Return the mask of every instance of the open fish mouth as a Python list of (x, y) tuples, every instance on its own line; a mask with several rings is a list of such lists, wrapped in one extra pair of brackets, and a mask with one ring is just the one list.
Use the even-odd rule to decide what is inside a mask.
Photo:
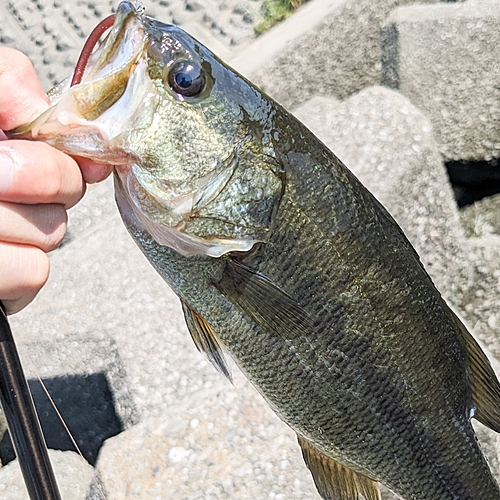
[[(144, 16), (144, 9), (140, 3), (125, 1), (119, 4), (116, 14), (109, 16), (99, 23), (88, 38), (78, 60), (71, 82), (71, 86), (80, 84), (82, 80), (90, 78), (99, 78), (99, 71), (104, 70), (106, 74), (114, 71), (118, 68), (125, 68), (131, 55), (135, 53), (133, 47), (137, 32), (137, 24), (142, 24)], [(112, 28), (111, 32), (98, 50), (93, 52), (103, 33)], [(85, 74), (89, 61), (93, 57), (95, 61), (90, 71)], [(127, 29), (129, 22), (133, 23), (131, 29)]]
[[(71, 79), (66, 79), (47, 93), (53, 106), (31, 123), (23, 125), (6, 133), (9, 138), (23, 138), (41, 140), (71, 154), (76, 154), (118, 165), (124, 159), (115, 158), (104, 152), (105, 146), (128, 127), (131, 120), (136, 113), (149, 80), (144, 77), (146, 71), (144, 57), (147, 46), (147, 38), (144, 27), (144, 17), (142, 5), (138, 2), (124, 1), (119, 4), (116, 14), (108, 17), (95, 28), (84, 47)], [(94, 147), (89, 149), (87, 139), (86, 145), (79, 148), (77, 144), (84, 136), (88, 137), (94, 128)], [(130, 93), (126, 105), (120, 103), (128, 88)], [(100, 45), (94, 50), (102, 34), (108, 30), (107, 35)], [(99, 158), (99, 149), (103, 149), (103, 157)], [(74, 136), (73, 140), (67, 136)]]

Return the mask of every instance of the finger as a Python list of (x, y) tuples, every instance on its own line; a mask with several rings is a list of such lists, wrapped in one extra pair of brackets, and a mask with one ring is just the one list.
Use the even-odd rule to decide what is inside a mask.
[(82, 197), (85, 191), (85, 186), (79, 166), (74, 159), (43, 143), (15, 140), (0, 142), (0, 200), (27, 204), (50, 203), (62, 204), (65, 208), (69, 208), (76, 204)]
[(49, 107), (49, 101), (39, 82), (31, 61), (25, 55), (18, 51), (7, 47), (0, 47), (0, 129), (9, 130), (25, 123), (30, 122)]
[(113, 166), (105, 164), (97, 163), (89, 159), (81, 157), (75, 157), (75, 159), (78, 163), (80, 167), (83, 177), (86, 182), (90, 184), (94, 183), (99, 182), (105, 179), (110, 175), (113, 170)]
[(21, 244), (38, 247), (45, 252), (50, 252), (59, 246), (63, 240), (67, 226), (67, 213), (63, 206), (58, 204), (36, 205), (26, 205), (0, 202), (0, 241), (4, 242)]
[(47, 281), (49, 274), (49, 261), (47, 255), (40, 248), (5, 243), (0, 245), (0, 261), (2, 264), (0, 267), (0, 297), (6, 308), (7, 313), (11, 314), (19, 311), (32, 301), (38, 292)]

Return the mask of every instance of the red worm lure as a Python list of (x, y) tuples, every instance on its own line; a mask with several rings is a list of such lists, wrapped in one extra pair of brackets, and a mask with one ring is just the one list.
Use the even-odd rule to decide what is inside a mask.
[(115, 16), (114, 14), (107, 17), (96, 26), (86, 41), (77, 62), (70, 86), (78, 85), (81, 81), (91, 55), (96, 45), (103, 34), (105, 32), (112, 27), (115, 20)]

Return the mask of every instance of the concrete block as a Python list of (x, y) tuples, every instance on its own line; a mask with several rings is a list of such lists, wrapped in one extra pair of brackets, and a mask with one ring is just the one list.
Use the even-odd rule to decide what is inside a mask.
[(496, 358), (500, 360), (500, 316), (499, 312), (500, 296), (500, 195), (483, 199), (461, 210), (461, 220), (468, 236), (469, 246), (469, 257), (476, 270), (476, 279), (464, 298), (462, 311), (469, 324), (473, 326), (474, 333), (485, 343)]
[[(27, 54), (33, 62), (43, 87), (47, 90), (71, 74), (86, 37), (103, 18), (112, 13), (120, 0), (80, 0), (73, 2), (68, 2), (57, 0), (50, 2), (35, 0), (23, 0), (14, 2), (0, 0), (2, 19), (0, 26), (0, 44), (16, 48)], [(198, 1), (172, 0), (168, 2), (161, 0), (149, 0), (144, 3), (148, 14), (165, 22), (177, 24), (185, 28), (222, 57), (231, 57), (233, 47), (249, 42), (254, 37), (253, 24), (259, 20), (262, 0), (226, 0), (222, 2), (215, 0)]]
[[(469, 238), (469, 258), (476, 271), (476, 279), (464, 297), (461, 311), (476, 337), (482, 341), (496, 358), (500, 360), (500, 316), (499, 312), (500, 296), (500, 236), (489, 223), (488, 219), (483, 217), (484, 212), (481, 207), (476, 210), (472, 207), (468, 207), (467, 212), (476, 211), (477, 217), (477, 222), (474, 226), (474, 230), (480, 231)], [(498, 449), (500, 445), (500, 441), (497, 434), (494, 440)]]
[[(90, 336), (79, 337), (60, 339), (56, 343), (44, 341), (18, 345), (24, 368), (48, 447), (52, 449), (76, 451), (72, 438), (76, 441), (80, 451), (90, 464), (94, 464), (99, 450), (104, 440), (123, 431), (138, 422), (138, 414), (133, 402), (126, 380), (126, 375), (115, 344), (107, 338), (98, 338)], [(5, 425), (1, 425), (2, 431), (0, 435), (0, 459), (4, 465), (14, 459), (14, 451)], [(64, 420), (63, 426), (57, 411)]]
[(419, 108), (430, 117), (441, 152), (446, 160), (487, 160), (500, 157), (500, 7), (500, 2), (483, 2), (445, 3), (433, 5), (415, 5), (397, 8), (391, 14), (383, 30), (384, 64), (384, 82), (401, 91)]
[(182, 500), (217, 499), (238, 500), (259, 499), (289, 500), (320, 499), (308, 470), (305, 465), (294, 433), (275, 416), (270, 409), (260, 403), (260, 398), (252, 388), (244, 388), (247, 398), (218, 396), (208, 397), (204, 400), (195, 401), (186, 411), (180, 413), (174, 410), (166, 411), (161, 418), (149, 419), (117, 436), (106, 441), (98, 460), (97, 469), (100, 480), (100, 491), (104, 492), (106, 500), (121, 500), (126, 497), (142, 500), (158, 500), (171, 499)]
[(315, 98), (301, 106), (295, 113), (355, 174), (389, 211), (400, 225), (420, 256), (422, 261), (441, 293), (454, 304), (459, 304), (463, 291), (471, 284), (472, 272), (467, 256), (467, 245), (460, 222), (457, 208), (444, 166), (434, 139), (430, 122), (409, 100), (397, 92), (376, 85), (364, 90), (341, 103)]
[[(49, 450), (49, 457), (52, 464), (61, 495), (64, 500), (84, 500), (93, 476), (93, 467), (88, 464), (85, 460), (75, 453), (68, 451), (59, 451)], [(0, 497), (4, 500), (29, 500), (28, 495), (17, 459), (6, 466), (0, 469)]]
[(382, 78), (380, 29), (392, 9), (399, 5), (410, 3), (410, 0), (312, 0), (300, 8), (295, 14), (257, 39), (230, 61), (231, 65), (241, 72), (286, 107), (295, 107), (316, 93), (342, 99), (367, 86), (380, 83)]
[(460, 213), (461, 220), (467, 235), (472, 238), (484, 237), (493, 234), (500, 236), (500, 194), (485, 198), (471, 205), (464, 207)]

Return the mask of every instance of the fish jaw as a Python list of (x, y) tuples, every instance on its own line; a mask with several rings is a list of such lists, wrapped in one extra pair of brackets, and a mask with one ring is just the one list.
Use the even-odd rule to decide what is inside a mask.
[[(134, 177), (116, 168), (114, 174), (115, 197), (121, 215), (128, 227), (132, 222), (135, 227), (139, 227), (152, 236), (159, 245), (171, 248), (184, 257), (195, 255), (204, 255), (215, 258), (219, 258), (229, 252), (238, 251), (242, 252), (250, 250), (256, 242), (250, 238), (235, 239), (223, 238), (202, 238), (191, 235), (183, 230), (185, 225), (181, 222), (176, 226), (157, 223), (153, 217), (148, 216), (137, 196), (140, 189), (137, 185), (132, 189), (128, 183), (138, 182)], [(179, 202), (190, 205), (192, 200), (183, 200)]]
[(130, 156), (118, 147), (119, 137), (138, 126), (146, 126), (152, 121), (154, 104), (154, 90), (147, 76), (147, 65), (144, 59), (147, 41), (142, 19), (142, 10), (138, 4), (126, 1), (121, 3), (118, 8), (114, 25), (104, 42), (92, 55), (79, 85), (70, 86), (69, 78), (47, 93), (53, 106), (32, 122), (8, 132), (9, 138), (16, 138), (43, 141), (69, 154), (87, 157), (100, 162), (112, 164), (121, 164)]

